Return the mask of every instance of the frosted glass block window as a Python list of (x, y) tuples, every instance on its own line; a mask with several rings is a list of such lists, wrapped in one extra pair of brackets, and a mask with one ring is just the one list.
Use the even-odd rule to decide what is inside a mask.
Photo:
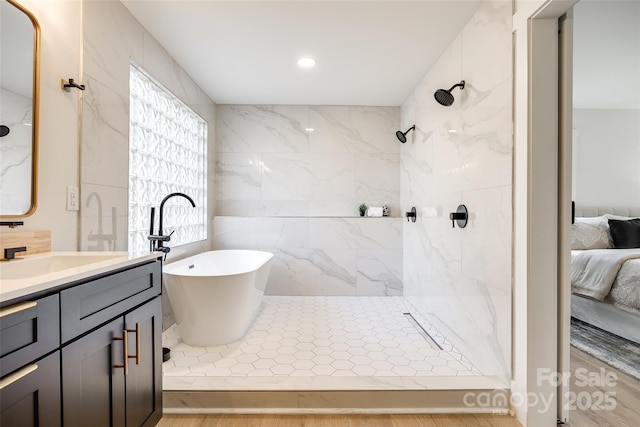
[(207, 123), (171, 93), (135, 66), (131, 64), (130, 73), (129, 181), (128, 230), (128, 247), (130, 251), (144, 251), (149, 249), (150, 207), (156, 206), (154, 232), (158, 233), (159, 207), (162, 200), (169, 193), (180, 192), (189, 195), (197, 205), (194, 209), (184, 197), (173, 197), (164, 204), (163, 234), (174, 232), (167, 247), (205, 240), (207, 235), (206, 211), (207, 175), (206, 169)]

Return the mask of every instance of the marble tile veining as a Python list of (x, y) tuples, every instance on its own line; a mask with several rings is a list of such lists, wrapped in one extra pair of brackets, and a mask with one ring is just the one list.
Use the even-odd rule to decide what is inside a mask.
[(329, 106), (285, 106), (217, 105), (216, 126), (218, 160), (216, 166), (217, 214), (243, 216), (261, 215), (276, 216), (347, 216), (357, 214), (357, 206), (363, 202), (373, 206), (387, 203), (393, 207), (392, 216), (399, 216), (399, 145), (394, 135), (399, 123), (399, 107)]
[[(411, 140), (401, 146), (400, 186), (401, 206), (417, 206), (418, 217), (415, 223), (403, 222), (403, 295), (419, 313), (428, 314), (432, 323), (485, 374), (509, 379), (511, 370), (512, 204), (513, 145), (512, 134), (512, 60), (511, 3), (503, 0), (490, 0), (483, 3), (471, 19), (433, 65), (402, 106), (401, 121), (405, 127), (416, 124)], [(434, 90), (448, 86), (465, 79), (465, 89), (454, 91), (455, 103), (446, 109), (433, 100)], [(453, 228), (447, 215), (463, 203), (469, 211), (470, 221), (465, 229)]]
[(343, 296), (381, 296), (402, 295), (402, 218), (354, 218), (280, 217), (241, 217), (217, 216), (214, 220), (214, 249), (257, 249), (274, 253), (275, 257), (266, 291), (266, 295)]

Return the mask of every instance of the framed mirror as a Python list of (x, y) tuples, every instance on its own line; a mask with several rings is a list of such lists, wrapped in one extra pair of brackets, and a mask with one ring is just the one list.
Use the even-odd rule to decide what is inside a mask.
[(36, 17), (14, 0), (0, 0), (0, 40), (9, 42), (0, 43), (0, 213), (0, 217), (25, 217), (33, 214), (36, 208), (37, 198), (38, 120), (40, 29)]

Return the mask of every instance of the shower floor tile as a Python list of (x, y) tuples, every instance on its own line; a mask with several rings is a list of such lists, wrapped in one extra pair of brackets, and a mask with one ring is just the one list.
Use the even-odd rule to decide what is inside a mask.
[(164, 390), (350, 389), (411, 388), (424, 387), (426, 378), (429, 385), (446, 383), (452, 387), (462, 382), (468, 387), (481, 378), (481, 373), (423, 318), (407, 316), (408, 308), (403, 297), (301, 297), (265, 296), (258, 316), (243, 339), (226, 345), (211, 347), (195, 347), (182, 343), (175, 324), (163, 333), (163, 346), (171, 348), (171, 359), (163, 364)]

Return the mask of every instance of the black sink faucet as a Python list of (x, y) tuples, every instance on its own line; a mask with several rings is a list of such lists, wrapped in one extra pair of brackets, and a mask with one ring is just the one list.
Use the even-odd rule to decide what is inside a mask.
[(19, 252), (26, 252), (27, 250), (28, 249), (24, 246), (21, 247), (7, 248), (4, 249), (4, 257), (3, 261), (7, 261), (15, 259), (15, 254)]
[(185, 198), (191, 203), (192, 207), (196, 206), (191, 197), (183, 193), (177, 192), (170, 194), (163, 198), (160, 205), (159, 222), (159, 228), (157, 236), (153, 234), (153, 224), (155, 212), (153, 207), (151, 211), (151, 223), (149, 239), (152, 243), (151, 249), (154, 250), (164, 252), (166, 258), (166, 254), (170, 251), (170, 248), (164, 246), (163, 242), (169, 242), (172, 233), (166, 237), (163, 233), (164, 205), (168, 199), (178, 196)]

